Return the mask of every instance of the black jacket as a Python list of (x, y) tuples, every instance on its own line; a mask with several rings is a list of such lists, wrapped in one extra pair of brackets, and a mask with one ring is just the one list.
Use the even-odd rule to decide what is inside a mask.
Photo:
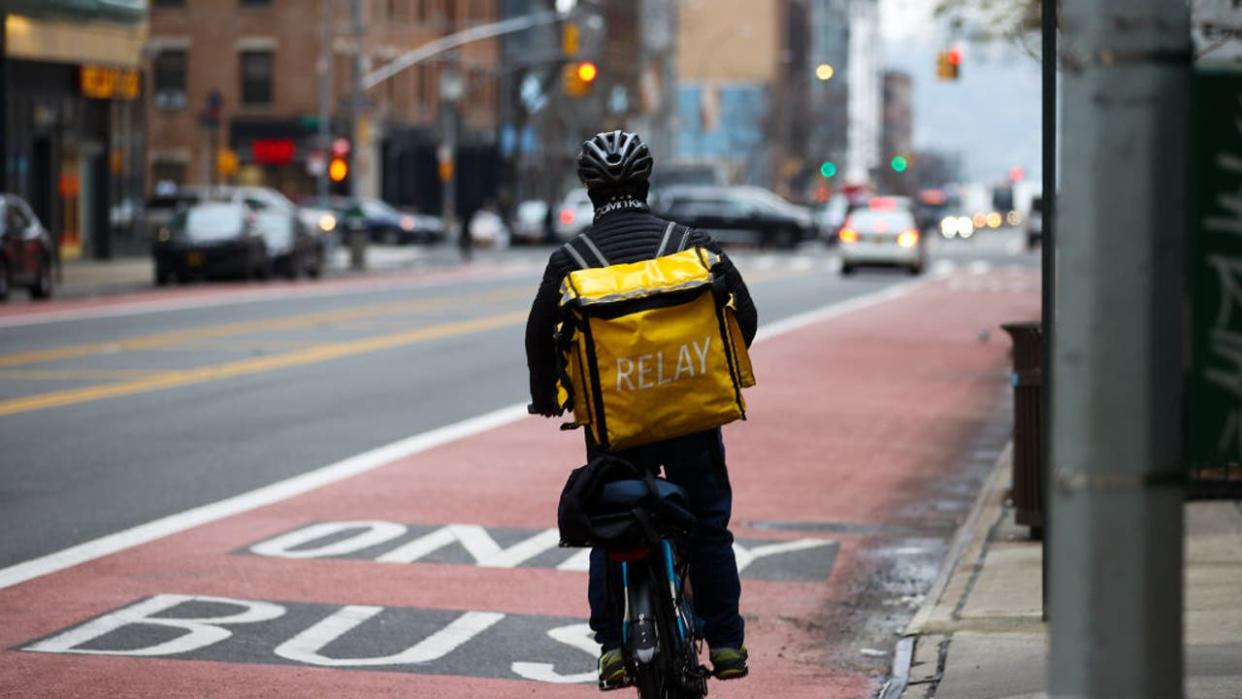
[[(559, 305), (560, 289), (564, 276), (579, 268), (562, 247), (558, 248), (550, 257), (529, 315), (526, 331), (526, 346), (532, 404), (537, 412), (548, 415), (556, 412), (556, 362), (554, 338), (555, 326), (561, 321)], [(597, 214), (589, 237), (610, 264), (629, 263), (654, 258), (668, 221), (655, 216), (644, 208), (627, 208)], [(725, 281), (734, 298), (738, 323), (748, 346), (752, 341), (757, 328), (757, 312), (741, 275), (731, 261), (707, 234), (691, 229), (686, 248), (700, 246), (721, 255)]]

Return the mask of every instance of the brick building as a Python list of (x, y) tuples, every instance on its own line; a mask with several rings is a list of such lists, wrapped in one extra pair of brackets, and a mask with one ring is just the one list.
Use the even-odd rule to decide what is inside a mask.
[[(348, 110), (355, 56), (348, 0), (152, 0), (150, 14), (148, 114), (150, 185), (209, 182), (220, 158), (212, 153), (213, 135), (201, 120), (213, 92), (219, 96), (220, 127), (214, 144), (238, 162), (234, 172), (227, 161), (221, 179), (273, 186), (293, 196), (312, 193), (316, 184), (311, 172), (321, 150), (318, 136), (320, 83), (317, 70), (321, 56), (331, 55), (331, 130), (334, 137), (351, 136)], [(447, 59), (435, 58), (400, 72), (367, 92), (365, 115), (354, 148), (357, 191), (427, 208), (438, 206), (434, 158), (440, 110), (440, 82)], [(377, 68), (408, 51), (444, 35), (497, 19), (498, 0), (360, 0), (364, 28), (363, 49), (367, 70)], [(463, 80), (461, 111), (466, 148), (495, 140), (498, 56), (495, 41), (484, 41), (462, 47), (452, 59)], [(331, 51), (321, 45), (322, 21), (330, 21)]]

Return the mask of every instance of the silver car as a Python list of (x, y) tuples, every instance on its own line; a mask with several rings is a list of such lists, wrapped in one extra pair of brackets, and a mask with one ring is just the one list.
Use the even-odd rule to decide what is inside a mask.
[(868, 208), (856, 210), (848, 215), (838, 234), (843, 275), (850, 275), (860, 266), (889, 266), (904, 267), (911, 274), (920, 274), (923, 270), (926, 258), (925, 246), (914, 217), (910, 211), (898, 208)]
[(576, 188), (567, 193), (555, 213), (554, 231), (558, 239), (563, 242), (568, 242), (581, 233), (589, 229), (593, 222), (594, 214), (594, 207), (585, 188)]

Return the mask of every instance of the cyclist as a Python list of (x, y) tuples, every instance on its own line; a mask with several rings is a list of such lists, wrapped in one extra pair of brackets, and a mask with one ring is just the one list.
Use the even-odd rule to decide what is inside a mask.
[[(741, 678), (748, 673), (743, 620), (739, 613), (740, 583), (729, 528), (732, 498), (721, 431), (716, 429), (620, 451), (616, 455), (656, 473), (662, 465), (667, 479), (685, 489), (698, 524), (688, 549), (690, 576), (694, 587), (696, 616), (701, 617), (715, 676), (721, 679)], [(668, 222), (651, 214), (646, 203), (653, 160), (638, 134), (614, 131), (600, 133), (585, 142), (578, 156), (578, 174), (596, 210), (588, 237), (611, 263), (632, 263), (655, 257)], [(577, 267), (564, 249), (558, 248), (550, 258), (529, 315), (526, 331), (526, 347), (533, 411), (549, 417), (561, 414), (556, 397), (555, 327), (560, 320), (559, 299), (562, 279)], [(606, 599), (604, 551), (597, 548), (591, 554), (588, 596), (591, 612), (590, 625), (601, 648), (598, 670), (603, 685), (618, 685), (625, 675), (618, 620), (614, 619)], [(758, 315), (741, 275), (715, 241), (700, 231), (689, 229), (686, 248), (701, 246), (721, 256), (724, 277), (735, 301), (737, 319), (747, 345), (754, 339)], [(587, 434), (587, 459), (601, 452)]]

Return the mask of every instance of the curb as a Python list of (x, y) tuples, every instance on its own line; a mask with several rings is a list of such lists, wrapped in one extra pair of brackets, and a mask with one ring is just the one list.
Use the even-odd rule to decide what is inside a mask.
[(951, 634), (953, 630), (953, 616), (968, 595), (987, 545), (989, 534), (1004, 513), (1005, 490), (1004, 484), (1011, 467), (1013, 445), (1011, 440), (1003, 450), (981, 487), (967, 519), (958, 528), (939, 572), (917, 612), (904, 630), (895, 650), (890, 676), (877, 695), (877, 699), (897, 699), (903, 696), (910, 683), (910, 673), (918, 637), (930, 634)]

